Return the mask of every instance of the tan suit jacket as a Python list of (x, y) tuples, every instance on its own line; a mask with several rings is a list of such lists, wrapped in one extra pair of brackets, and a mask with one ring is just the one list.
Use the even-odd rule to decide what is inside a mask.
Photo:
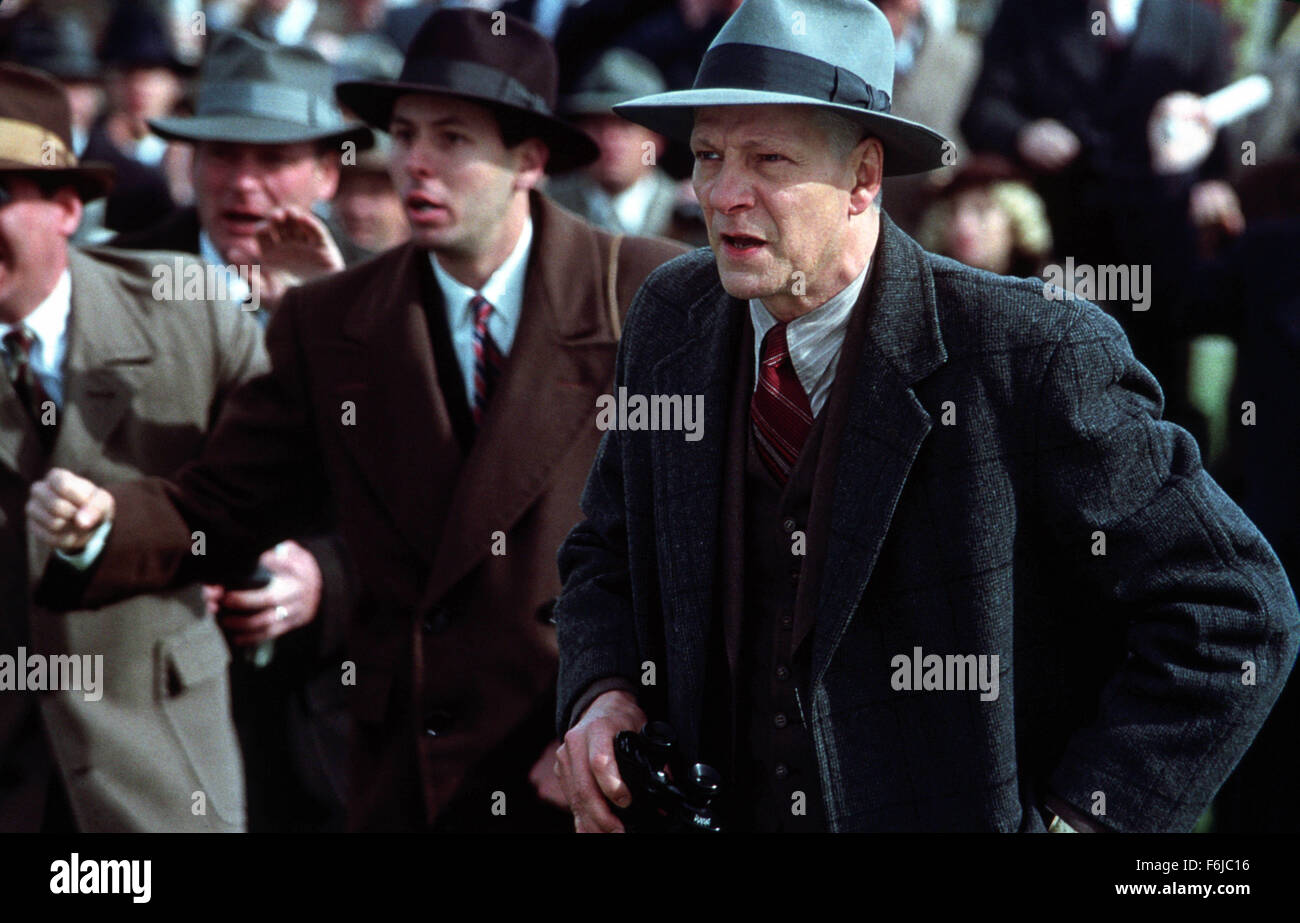
[(30, 484), (56, 465), (100, 483), (171, 472), (197, 455), (224, 399), (240, 383), (266, 367), (260, 327), (231, 303), (155, 300), (154, 266), (174, 267), (176, 255), (98, 249), (70, 250), (71, 301), (58, 436), (49, 457), (43, 452), (35, 427), (6, 378), (0, 378), (0, 653), (13, 655), (21, 644), (30, 652), (102, 655), (102, 698), (90, 702), (83, 692), (0, 692), (0, 797), (0, 829), (30, 829), (39, 824), (51, 767), (46, 748), (60, 771), (78, 828), (87, 831), (238, 831), (245, 826), (243, 775), (230, 712), (226, 644), (212, 617), (206, 616), (198, 584), (136, 596), (100, 608), (57, 613), (29, 603), (29, 588), (45, 570), (49, 554), (27, 539), (23, 510)]

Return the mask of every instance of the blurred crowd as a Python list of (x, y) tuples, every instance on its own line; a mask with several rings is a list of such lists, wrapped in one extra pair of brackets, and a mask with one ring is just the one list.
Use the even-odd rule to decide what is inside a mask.
[[(1155, 373), (1165, 393), (1165, 415), (1195, 434), (1209, 468), (1266, 534), (1291, 574), (1300, 573), (1300, 418), (1294, 380), (1300, 362), (1300, 120), (1300, 7), (1276, 0), (878, 0), (896, 35), (893, 113), (937, 128), (955, 143), (950, 169), (886, 181), (882, 203), (890, 217), (928, 249), (994, 273), (1038, 277), (1050, 266), (1150, 268), (1149, 307), (1135, 311), (1132, 298), (1093, 297), (1127, 330), (1137, 357)], [(396, 78), (412, 35), (437, 3), (390, 0), (9, 0), (0, 6), (0, 58), (51, 73), (67, 91), (77, 158), (114, 165), (118, 179), (109, 196), (88, 205), (77, 241), (190, 251), (221, 265), (239, 263), (262, 215), (241, 212), (236, 185), (249, 169), (276, 170), (290, 154), (268, 139), (158, 133), (157, 124), (194, 113), (196, 94), (222, 80), (222, 63), (204, 59), (215, 35), (237, 28), (274, 45), (306, 47), (323, 96), (340, 80)], [(613, 113), (614, 103), (691, 84), (705, 47), (741, 0), (510, 0), (504, 3), (459, 3), (525, 17), (554, 42), (560, 64), (560, 114), (585, 131), (601, 149), (595, 164), (550, 179), (545, 191), (566, 208), (611, 231), (708, 243), (690, 184), (691, 154)], [(379, 134), (338, 158), (338, 145), (310, 148), (306, 167), (285, 177), (281, 200), (312, 211), (335, 238), (340, 266), (396, 246), (409, 236), (403, 205), (387, 175), (387, 138)], [(1280, 809), (1274, 795), (1286, 789), (1297, 711), (1293, 681), (1206, 823), (1216, 830), (1296, 829), (1300, 816), (1294, 795)], [(1250, 74), (1268, 78), (1266, 99), (1225, 119), (1204, 98)]]

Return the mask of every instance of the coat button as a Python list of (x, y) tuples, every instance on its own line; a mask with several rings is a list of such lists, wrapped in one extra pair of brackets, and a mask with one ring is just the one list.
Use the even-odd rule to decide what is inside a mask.
[(789, 768), (785, 763), (778, 763), (774, 768), (774, 776), (779, 781), (783, 781), (788, 778), (790, 773)]
[(444, 606), (438, 606), (424, 617), (422, 625), (423, 632), (427, 635), (435, 635), (444, 632), (450, 624), (451, 618), (448, 608)]
[(788, 630), (792, 628), (793, 624), (793, 617), (789, 615), (785, 615), (780, 618), (781, 628)]
[(430, 737), (439, 737), (445, 735), (451, 729), (454, 720), (452, 714), (444, 709), (432, 709), (425, 715), (425, 733)]
[(777, 679), (782, 681), (787, 680), (790, 676), (790, 670), (784, 665), (779, 665), (775, 671)]
[(787, 716), (782, 712), (777, 712), (773, 718), (773, 723), (776, 728), (781, 729), (785, 728), (787, 726), (788, 722)]
[(782, 529), (787, 534), (791, 534), (798, 528), (798, 524), (794, 518), (786, 517), (782, 523)]

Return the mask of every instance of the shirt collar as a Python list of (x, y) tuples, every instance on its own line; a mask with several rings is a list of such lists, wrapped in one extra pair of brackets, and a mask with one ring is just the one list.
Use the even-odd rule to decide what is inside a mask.
[(432, 251), (428, 255), (437, 281), (442, 291), (449, 317), (469, 311), (469, 304), (475, 294), (481, 294), (501, 315), (512, 318), (518, 317), (522, 309), (528, 255), (533, 235), (533, 223), (530, 215), (526, 220), (514, 249), (480, 289), (476, 291), (453, 277), (443, 269)]
[(653, 173), (648, 173), (628, 188), (612, 198), (612, 206), (621, 225), (625, 230), (632, 230), (638, 226), (638, 221), (645, 215), (656, 188), (656, 179)]
[(215, 267), (226, 276), (227, 291), (230, 299), (238, 303), (244, 303), (252, 293), (248, 282), (236, 272), (232, 272), (206, 231), (201, 229), (199, 233), (199, 255), (202, 260)]
[(40, 353), (39, 367), (49, 370), (57, 368), (58, 360), (65, 335), (70, 311), (71, 284), (70, 273), (65, 268), (52, 290), (37, 308), (21, 321), (15, 324), (0, 324), (0, 337), (12, 330), (25, 326), (37, 337)]
[[(789, 322), (786, 327), (787, 343), (792, 363), (806, 391), (811, 393), (833, 359), (838, 356), (851, 311), (858, 299), (870, 267), (870, 259), (854, 280), (818, 308)], [(761, 358), (761, 346), (764, 336), (777, 322), (760, 299), (749, 299), (750, 315), (755, 334), (754, 342), (756, 367)]]
[(200, 229), (198, 240), (199, 248), (199, 256), (204, 260), (212, 265), (221, 266), (225, 265), (225, 262), (206, 230)]

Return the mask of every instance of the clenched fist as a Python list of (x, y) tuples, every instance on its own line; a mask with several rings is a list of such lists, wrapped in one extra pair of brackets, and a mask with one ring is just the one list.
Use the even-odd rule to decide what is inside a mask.
[(112, 495), (92, 482), (63, 469), (55, 468), (32, 486), (26, 512), (29, 531), (37, 539), (53, 548), (72, 553), (82, 550), (99, 527), (113, 518), (115, 507)]

